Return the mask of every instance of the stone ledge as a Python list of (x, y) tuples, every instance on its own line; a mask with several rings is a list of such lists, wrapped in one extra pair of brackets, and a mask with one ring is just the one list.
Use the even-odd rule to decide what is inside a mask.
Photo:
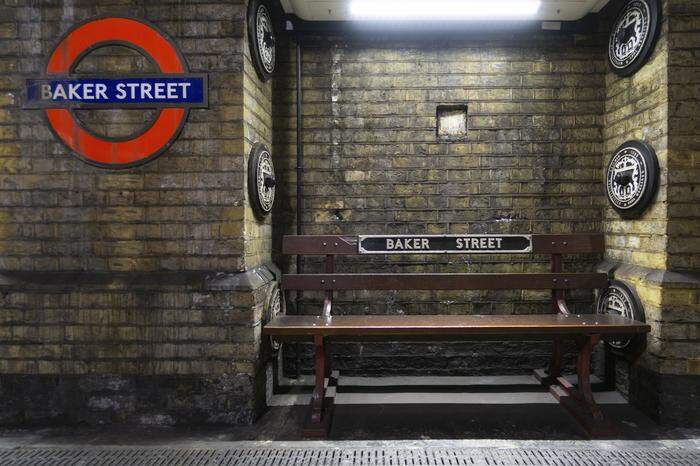
[(0, 290), (74, 291), (95, 290), (125, 291), (146, 290), (179, 289), (206, 291), (253, 291), (281, 277), (281, 271), (273, 264), (267, 264), (242, 272), (192, 271), (117, 272), (93, 272), (87, 271), (63, 272), (7, 271), (0, 272)]
[(666, 288), (700, 289), (700, 274), (684, 272), (677, 272), (659, 269), (649, 268), (610, 260), (606, 260), (596, 265), (596, 271), (606, 273), (610, 276), (615, 278), (622, 279), (636, 280)]
[(207, 276), (207, 290), (254, 290), (266, 285), (274, 281), (279, 281), (281, 278), (281, 270), (275, 265), (271, 263), (263, 265), (242, 273), (228, 273), (220, 272), (212, 276)]

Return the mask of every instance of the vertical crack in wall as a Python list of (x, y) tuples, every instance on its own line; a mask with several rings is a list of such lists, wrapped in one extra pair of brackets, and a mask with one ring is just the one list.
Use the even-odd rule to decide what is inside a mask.
[(341, 137), (340, 119), (341, 115), (341, 106), (339, 102), (341, 95), (342, 63), (344, 52), (344, 46), (336, 42), (331, 48), (331, 74), (330, 78), (331, 92), (331, 113), (332, 117), (331, 128), (331, 169), (340, 169), (340, 153), (339, 149)]

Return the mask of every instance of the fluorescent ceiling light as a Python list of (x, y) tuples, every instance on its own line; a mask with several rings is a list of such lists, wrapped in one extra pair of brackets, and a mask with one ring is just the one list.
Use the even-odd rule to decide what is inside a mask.
[(537, 13), (541, 4), (541, 0), (352, 0), (350, 7), (350, 14), (353, 19), (360, 20), (392, 20), (401, 21), (444, 20), (450, 21), (469, 20), (523, 19), (534, 17)]

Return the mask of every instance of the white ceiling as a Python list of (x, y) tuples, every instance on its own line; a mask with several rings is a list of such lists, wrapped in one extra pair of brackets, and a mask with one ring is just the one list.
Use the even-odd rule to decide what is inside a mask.
[[(305, 21), (339, 21), (350, 20), (349, 7), (351, 0), (280, 0), (285, 13), (294, 14)], [(589, 13), (598, 12), (610, 0), (542, 0), (542, 4), (537, 15), (533, 20), (552, 21), (572, 21), (580, 19)]]

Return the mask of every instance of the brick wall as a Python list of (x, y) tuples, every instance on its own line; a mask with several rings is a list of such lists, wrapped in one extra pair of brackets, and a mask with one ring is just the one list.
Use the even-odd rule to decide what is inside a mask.
[[(295, 231), (294, 48), (280, 49), (280, 69), (272, 83), (261, 83), (253, 70), (245, 35), (245, 0), (174, 3), (166, 1), (55, 2), (20, 1), (0, 8), (0, 389), (0, 424), (120, 421), (165, 424), (188, 422), (251, 422), (264, 406), (259, 324), (273, 279), (270, 249), (279, 265), (290, 266), (290, 258), (279, 257), (280, 235)], [(663, 421), (691, 424), (698, 421), (698, 311), (700, 298), (697, 204), (697, 74), (698, 10), (694, 0), (665, 0), (663, 31), (652, 60), (635, 76), (621, 80), (607, 71), (605, 61), (606, 30), (620, 2), (613, 2), (601, 16), (602, 34), (581, 35), (537, 32), (457, 34), (418, 38), (398, 35), (307, 38), (304, 47), (304, 166), (303, 233), (541, 233), (606, 232), (608, 251), (601, 267), (636, 286), (653, 329), (644, 356), (630, 368), (620, 359), (621, 387), (633, 401)], [(180, 138), (158, 160), (138, 168), (110, 173), (75, 160), (51, 135), (39, 111), (21, 109), (23, 80), (40, 74), (46, 57), (59, 36), (76, 23), (103, 13), (146, 18), (168, 33), (182, 50), (193, 72), (207, 72), (210, 80), (210, 108), (193, 110)], [(547, 362), (549, 345), (512, 342), (500, 344), (466, 343), (450, 345), (347, 345), (336, 348), (335, 361), (346, 372), (463, 374), (524, 373)], [(339, 295), (337, 313), (549, 313), (548, 292), (478, 292), (350, 293)], [(655, 147), (662, 165), (662, 184), (655, 202), (640, 220), (621, 222), (603, 199), (603, 168), (615, 146), (631, 137), (647, 140)], [(338, 262), (339, 271), (454, 272), (546, 271), (545, 256), (402, 256)], [(259, 222), (248, 206), (245, 163), (254, 141), (269, 144), (277, 164), (280, 189), (273, 217)], [(112, 136), (127, 135), (154, 115), (151, 111), (78, 111), (80, 119), (96, 131)], [(110, 46), (86, 58), (78, 72), (148, 71), (150, 64), (136, 54)], [(437, 104), (469, 104), (468, 134), (463, 141), (440, 142), (435, 135)], [(592, 270), (602, 257), (568, 257), (565, 270)], [(321, 297), (306, 293), (297, 312), (319, 313)], [(571, 295), (575, 311), (589, 311), (593, 295), (586, 292)], [(296, 368), (294, 347), (285, 350), (287, 369)], [(321, 270), (319, 261), (305, 260), (306, 271)]]
[[(410, 40), (405, 37), (322, 38), (305, 42), (303, 49), (303, 93), (304, 165), (303, 230), (305, 234), (458, 233), (565, 233), (600, 231), (602, 216), (602, 137), (605, 62), (595, 38), (561, 34), (526, 33), (512, 36), (489, 34), (450, 40)], [(546, 362), (548, 345), (464, 345), (445, 350), (440, 346), (373, 346), (337, 351), (337, 363), (352, 370), (376, 373), (424, 370), (440, 373), (524, 373)], [(549, 292), (477, 292), (351, 293), (338, 295), (336, 313), (463, 313), (500, 314), (550, 312)], [(548, 270), (546, 256), (400, 256), (372, 260), (344, 258), (336, 266), (344, 271), (447, 272), (491, 272)], [(274, 83), (275, 151), (283, 164), (290, 199), (294, 194), (294, 55), (291, 49), (284, 55), (288, 62)], [(436, 140), (436, 105), (456, 103), (469, 105), (468, 134), (465, 140), (447, 143)], [(600, 257), (568, 257), (567, 270), (591, 270)], [(291, 201), (282, 212), (287, 232), (293, 231), (294, 211)], [(590, 309), (591, 294), (573, 294), (577, 309)], [(321, 303), (305, 294), (304, 312), (319, 313)], [(321, 270), (319, 263), (307, 259), (306, 270)], [(442, 353), (440, 358), (429, 357), (433, 352)]]
[[(652, 329), (644, 355), (634, 363), (618, 359), (619, 388), (657, 420), (679, 424), (694, 424), (699, 407), (694, 387), (698, 387), (697, 318), (699, 284), (696, 261), (696, 194), (695, 117), (696, 7), (692, 1), (665, 1), (661, 34), (650, 62), (631, 78), (620, 78), (608, 71), (604, 61), (608, 30), (622, 2), (613, 2), (601, 13), (601, 35), (594, 37), (533, 35), (516, 39), (492, 36), (447, 41), (434, 38), (430, 41), (390, 37), (321, 38), (304, 43), (303, 116), (305, 159), (303, 233), (441, 233), (605, 231), (607, 245), (606, 260), (600, 267), (637, 288)], [(346, 345), (336, 349), (335, 363), (346, 371), (376, 374), (412, 372), (442, 374), (526, 372), (544, 362), (549, 348), (517, 344), (507, 345)], [(338, 313), (546, 313), (545, 293), (373, 293), (359, 292), (338, 296)], [(644, 139), (655, 148), (661, 164), (660, 190), (649, 210), (638, 220), (622, 221), (602, 197), (604, 168), (616, 146), (629, 139)], [(339, 268), (346, 271), (515, 271), (544, 270), (542, 257), (478, 257), (469, 258), (401, 256), (369, 261), (342, 261)], [(285, 162), (290, 198), (294, 187), (293, 55), (289, 49), (286, 79), (279, 77), (275, 89), (275, 151)], [(468, 136), (462, 142), (442, 143), (435, 140), (435, 106), (444, 103), (469, 104)], [(280, 232), (293, 232), (294, 214), (291, 201), (278, 218), (285, 218)], [(565, 265), (570, 269), (591, 270), (597, 258), (584, 257)], [(299, 312), (319, 313), (320, 303), (305, 294)], [(576, 310), (590, 310), (590, 296), (574, 295)], [(287, 349), (287, 370), (295, 370), (297, 346)], [(321, 270), (319, 262), (305, 261), (307, 270)], [(302, 352), (302, 365), (309, 354)]]
[(700, 146), (697, 135), (700, 131), (700, 120), (697, 113), (700, 97), (700, 77), (698, 73), (700, 65), (700, 6), (698, 2), (675, 0), (669, 2), (668, 8), (671, 16), (669, 22), (669, 68), (668, 72), (669, 88), (669, 178), (669, 243), (668, 260), (669, 268), (675, 270), (696, 271), (700, 270), (700, 211), (697, 207), (700, 197), (697, 183), (700, 178)]
[[(606, 201), (605, 208), (606, 258), (646, 267), (664, 269), (666, 262), (667, 236), (667, 204), (666, 200), (668, 169), (668, 70), (668, 55), (667, 51), (668, 35), (668, 22), (664, 19), (655, 51), (647, 64), (631, 77), (622, 78), (609, 71), (606, 75), (606, 93), (604, 139), (605, 167), (617, 147), (624, 142), (633, 139), (645, 140), (653, 147), (658, 157), (661, 173), (658, 194), (642, 217), (634, 220), (622, 219)], [(612, 2), (604, 12), (607, 32), (614, 21), (621, 2)]]
[[(187, 8), (187, 13), (168, 2), (136, 2), (131, 6), (116, 7), (110, 2), (92, 2), (74, 6), (73, 2), (53, 2), (39, 6), (32, 2), (19, 2), (17, 7), (3, 7), (3, 76), (2, 187), (4, 191), (0, 213), (3, 222), (0, 267), (5, 270), (203, 270), (214, 269), (243, 270), (243, 238), (232, 225), (241, 222), (239, 208), (243, 205), (242, 108), (241, 94), (243, 57), (242, 53), (244, 6), (228, 2), (198, 4)], [(91, 167), (71, 156), (50, 131), (41, 112), (21, 110), (23, 79), (42, 74), (45, 61), (62, 33), (79, 21), (105, 13), (126, 14), (150, 20), (176, 40), (193, 72), (208, 72), (210, 79), (210, 109), (191, 110), (189, 120), (180, 137), (164, 156), (140, 168), (115, 173)], [(142, 69), (132, 60), (104, 54), (79, 70), (85, 72), (109, 69), (119, 59), (116, 69), (126, 71), (127, 65), (136, 64), (132, 72)]]
[[(700, 51), (700, 3), (688, 0), (668, 0), (669, 24), (669, 102), (668, 249), (667, 268), (672, 279), (663, 294), (665, 316), (660, 335), (668, 341), (663, 353), (664, 358), (673, 359), (672, 363), (662, 367), (661, 373), (668, 374), (660, 390), (663, 395), (659, 416), (664, 420), (682, 419), (686, 424), (700, 425), (700, 296), (700, 164), (700, 145), (698, 139), (700, 124), (698, 113), (700, 97)], [(679, 382), (685, 390), (676, 388)]]
[[(245, 27), (243, 88), (244, 136), (244, 155), (246, 162), (246, 168), (252, 146), (257, 142), (263, 142), (272, 151), (272, 85), (270, 81), (263, 83), (259, 80), (252, 62), (247, 34), (247, 29)], [(253, 212), (248, 198), (247, 179), (247, 174), (244, 181), (247, 187), (244, 191), (246, 196), (245, 207), (245, 226), (246, 250), (245, 261), (248, 268), (271, 262), (272, 215), (268, 215), (264, 220), (257, 219)]]
[(215, 284), (202, 288), (200, 274), (180, 275), (168, 278), (158, 277), (152, 282), (144, 274), (140, 283), (97, 283), (68, 291), (72, 286), (70, 276), (65, 283), (42, 284), (22, 282), (3, 288), (0, 357), (0, 390), (3, 400), (0, 410), (0, 425), (90, 422), (96, 424), (118, 421), (151, 424), (201, 423), (250, 423), (259, 409), (257, 367), (259, 332), (251, 328), (252, 323), (260, 320), (267, 293), (266, 286), (252, 292), (217, 288)]
[[(661, 312), (661, 284), (645, 280), (644, 271), (665, 270), (667, 254), (667, 205), (666, 198), (668, 174), (668, 127), (667, 123), (668, 107), (668, 21), (664, 17), (658, 40), (653, 53), (647, 64), (631, 77), (620, 78), (609, 70), (606, 75), (606, 97), (604, 133), (605, 145), (604, 167), (608, 162), (616, 148), (625, 141), (639, 139), (648, 142), (656, 152), (661, 170), (658, 194), (643, 215), (637, 219), (623, 219), (606, 202), (604, 229), (606, 236), (606, 257), (617, 266), (616, 277), (634, 286), (644, 306), (646, 320), (654, 328), (648, 338), (649, 350), (645, 356), (645, 365), (652, 365), (650, 358), (659, 353)], [(623, 2), (611, 2), (602, 13), (603, 33), (609, 32)], [(628, 366), (621, 361), (622, 381), (627, 381)], [(630, 388), (622, 387), (624, 392), (629, 392)]]
[[(659, 191), (648, 210), (638, 219), (624, 221), (607, 205), (603, 221), (607, 247), (606, 261), (601, 268), (612, 272), (614, 276), (634, 286), (643, 304), (646, 320), (652, 327), (644, 355), (633, 364), (618, 360), (619, 386), (636, 404), (661, 421), (684, 424), (697, 424), (700, 402), (694, 394), (700, 386), (700, 354), (698, 350), (698, 311), (700, 303), (700, 277), (697, 265), (697, 161), (693, 151), (697, 124), (695, 116), (697, 105), (695, 79), (697, 22), (693, 20), (698, 13), (696, 2), (681, 0), (664, 1), (661, 32), (652, 57), (644, 67), (631, 77), (621, 78), (608, 71), (606, 77), (605, 135), (605, 164), (618, 145), (631, 138), (647, 141), (656, 150), (661, 170)], [(606, 33), (623, 2), (610, 2), (601, 14)]]
[[(245, 192), (245, 157), (254, 138), (270, 139), (269, 88), (258, 83), (245, 56), (245, 1), (174, 4), (169, 1), (19, 2), (0, 8), (0, 308), (0, 366), (0, 424), (124, 421), (150, 423), (210, 422), (251, 423), (264, 404), (260, 357), (260, 322), (273, 276), (263, 264), (270, 262), (264, 238), (270, 228), (251, 219)], [(45, 61), (60, 35), (82, 20), (105, 14), (142, 18), (155, 24), (173, 39), (194, 72), (208, 73), (210, 108), (192, 110), (181, 135), (161, 158), (140, 167), (116, 172), (92, 167), (76, 159), (52, 136), (40, 111), (21, 109), (24, 80), (41, 74)], [(79, 117), (91, 128), (106, 135), (127, 135), (150, 119), (154, 111), (79, 111)], [(108, 47), (88, 56), (77, 72), (149, 72), (148, 61), (119, 47)]]

